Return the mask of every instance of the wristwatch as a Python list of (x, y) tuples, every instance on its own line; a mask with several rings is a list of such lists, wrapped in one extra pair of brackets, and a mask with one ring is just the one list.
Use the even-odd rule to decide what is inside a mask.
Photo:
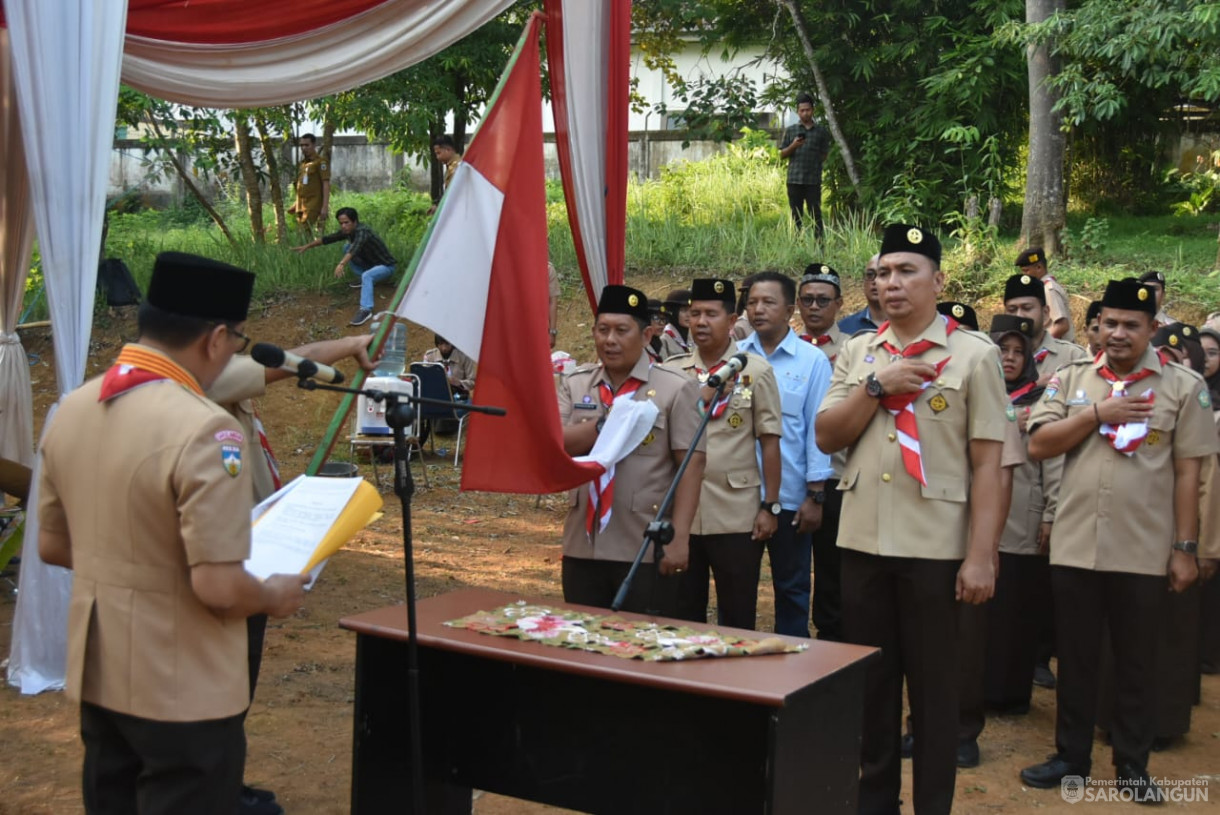
[(813, 500), (816, 505), (823, 505), (826, 499), (826, 494), (824, 490), (816, 490), (808, 489), (806, 493), (806, 497)]
[(880, 399), (886, 395), (884, 389), (881, 384), (877, 379), (875, 373), (870, 373), (866, 379), (864, 385), (866, 394), (870, 397)]
[(770, 502), (763, 500), (761, 503), (761, 509), (769, 511), (773, 515), (778, 516), (782, 511), (782, 505), (778, 502)]
[(1197, 555), (1198, 547), (1198, 542), (1191, 540), (1175, 541), (1172, 545), (1173, 550), (1181, 551), (1189, 555)]

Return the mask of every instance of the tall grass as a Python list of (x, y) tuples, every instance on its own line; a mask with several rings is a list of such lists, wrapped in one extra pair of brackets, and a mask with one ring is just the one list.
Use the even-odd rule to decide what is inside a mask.
[[(826, 235), (820, 245), (812, 229), (794, 230), (787, 208), (784, 169), (766, 134), (752, 134), (705, 161), (672, 163), (653, 181), (629, 181), (627, 197), (627, 277), (672, 277), (676, 282), (700, 275), (739, 276), (766, 268), (797, 275), (814, 260), (834, 266), (854, 292), (867, 259), (877, 251), (882, 223), (869, 211), (825, 211)], [(1170, 303), (1189, 318), (1219, 307), (1216, 279), (1209, 276), (1216, 256), (1216, 219), (1215, 215), (1167, 215), (1154, 217), (1112, 217), (1107, 220), (1070, 216), (1065, 236), (1066, 255), (1052, 260), (1052, 271), (1071, 292), (1093, 297), (1109, 279), (1159, 268), (1168, 275)], [(125, 259), (142, 285), (146, 284), (156, 252), (168, 249), (198, 252), (257, 271), (259, 295), (290, 291), (319, 292), (331, 287), (336, 247), (324, 247), (299, 255), (273, 242), (253, 243), (245, 210), (238, 200), (220, 203), (239, 245), (232, 248), (198, 208), (111, 216), (106, 255)], [(370, 193), (336, 193), (330, 211), (349, 205), (382, 237), (405, 269), (427, 226), (427, 196), (399, 189)], [(967, 248), (953, 237), (945, 237), (944, 267), (949, 278), (948, 295), (969, 301), (998, 296), (1019, 248), (1016, 234), (987, 235)], [(547, 215), (551, 256), (571, 289), (579, 284), (578, 265), (559, 183), (547, 182)], [(306, 239), (290, 227), (289, 244), (300, 244)], [(265, 223), (273, 224), (271, 209), (265, 208)]]

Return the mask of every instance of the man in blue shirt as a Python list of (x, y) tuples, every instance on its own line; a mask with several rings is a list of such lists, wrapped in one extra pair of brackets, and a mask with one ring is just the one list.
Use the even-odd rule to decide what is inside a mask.
[(864, 276), (864, 288), (867, 304), (865, 308), (843, 318), (838, 325), (841, 332), (849, 337), (863, 330), (875, 331), (886, 318), (880, 307), (880, 299), (876, 279), (880, 255), (874, 255), (868, 262)]
[(776, 633), (809, 637), (811, 535), (821, 524), (825, 482), (832, 474), (829, 456), (821, 452), (815, 443), (814, 420), (818, 407), (830, 384), (831, 367), (825, 355), (808, 343), (800, 340), (789, 324), (794, 312), (796, 288), (792, 278), (770, 271), (756, 274), (747, 303), (747, 314), (755, 331), (738, 344), (740, 349), (763, 356), (772, 365), (780, 392), (782, 411), (780, 503), (781, 507), (777, 532), (767, 543), (775, 593)]

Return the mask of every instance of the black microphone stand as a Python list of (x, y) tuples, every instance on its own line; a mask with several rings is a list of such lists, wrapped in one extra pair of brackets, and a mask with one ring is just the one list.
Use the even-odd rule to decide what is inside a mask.
[[(673, 540), (674, 532), (672, 522), (663, 519), (668, 512), (679, 484), (695, 451), (698, 441), (702, 438), (712, 414), (712, 408), (721, 397), (727, 381), (714, 373), (705, 384), (715, 388), (696, 433), (663, 499), (653, 520), (646, 528), (641, 546), (610, 607), (612, 611), (619, 611), (625, 603), (633, 581), (650, 547), (654, 548), (654, 562), (658, 578), (664, 547)], [(654, 610), (648, 613), (659, 613)]]
[(507, 413), (503, 408), (473, 405), (373, 389), (346, 388), (320, 383), (305, 375), (298, 378), (298, 387), (308, 390), (322, 390), (363, 395), (372, 400), (386, 403), (385, 420), (393, 431), (395, 456), (394, 471), (394, 492), (400, 498), (405, 567), (406, 603), (408, 622), (407, 659), (407, 681), (412, 794), (412, 815), (425, 815), (423, 788), (421, 711), (419, 693), (419, 666), (416, 611), (416, 593), (411, 514), (411, 500), (416, 489), (409, 466), (409, 450), (405, 430), (415, 421), (417, 404), (426, 404), (502, 416)]

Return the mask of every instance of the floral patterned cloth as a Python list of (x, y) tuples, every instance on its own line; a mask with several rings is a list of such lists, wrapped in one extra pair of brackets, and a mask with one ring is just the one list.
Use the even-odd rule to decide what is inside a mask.
[(676, 661), (712, 657), (741, 656), (799, 652), (808, 649), (808, 644), (792, 644), (778, 637), (771, 637), (755, 640), (723, 635), (715, 631), (700, 631), (687, 626), (667, 625), (551, 608), (519, 602), (491, 611), (482, 611), (444, 623), (448, 626), (568, 648), (648, 661)]

